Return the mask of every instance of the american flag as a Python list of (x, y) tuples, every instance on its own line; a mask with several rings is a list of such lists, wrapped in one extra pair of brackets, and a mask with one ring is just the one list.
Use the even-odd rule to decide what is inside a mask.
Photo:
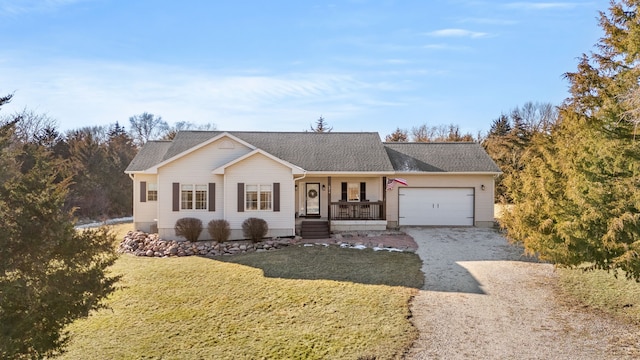
[(406, 180), (402, 178), (396, 178), (392, 179), (388, 179), (387, 181), (387, 185), (386, 187), (387, 191), (389, 191), (393, 190), (394, 186), (394, 185), (396, 182), (402, 185), (407, 186), (408, 184)]
[(397, 178), (393, 179), (393, 181), (405, 186), (409, 185), (408, 184), (406, 180), (402, 178)]

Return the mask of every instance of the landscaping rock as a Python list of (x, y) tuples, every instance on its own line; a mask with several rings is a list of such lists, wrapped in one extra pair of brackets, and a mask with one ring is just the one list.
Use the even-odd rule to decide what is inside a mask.
[[(129, 231), (118, 247), (119, 253), (129, 253), (137, 256), (160, 257), (204, 256), (208, 257), (239, 254), (253, 252), (263, 252), (275, 250), (294, 245), (307, 243), (301, 237), (289, 238), (271, 238), (254, 244), (247, 240), (231, 241), (220, 243), (213, 241), (203, 241), (194, 243), (187, 241), (161, 240), (157, 234), (149, 234), (138, 231)], [(350, 234), (335, 234), (331, 243), (344, 247), (351, 247), (362, 248), (366, 247), (389, 248), (388, 244), (381, 243), (378, 239), (371, 239), (368, 235), (363, 239)], [(411, 247), (400, 247), (405, 251), (416, 251)], [(380, 235), (396, 235), (383, 231)], [(320, 245), (329, 246), (329, 244), (323, 243)]]

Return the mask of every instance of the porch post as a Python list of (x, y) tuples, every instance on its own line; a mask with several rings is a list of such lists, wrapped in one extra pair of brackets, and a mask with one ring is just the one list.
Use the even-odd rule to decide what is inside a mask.
[(382, 187), (383, 193), (382, 200), (383, 204), (382, 205), (381, 214), (382, 220), (386, 220), (386, 199), (387, 189), (386, 191), (387, 184), (387, 180), (386, 176), (383, 176), (382, 179)]
[(327, 192), (328, 196), (327, 201), (328, 217), (327, 215), (329, 228), (330, 230), (331, 226), (331, 191), (332, 187), (331, 180), (331, 176), (328, 176), (328, 187)]

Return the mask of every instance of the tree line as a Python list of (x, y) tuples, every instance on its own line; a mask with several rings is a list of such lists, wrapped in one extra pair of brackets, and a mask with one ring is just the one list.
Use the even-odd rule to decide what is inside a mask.
[[(132, 215), (132, 180), (123, 172), (141, 147), (149, 140), (164, 139), (168, 140), (173, 139), (178, 131), (191, 129), (204, 130), (216, 129), (214, 124), (197, 125), (187, 122), (178, 122), (170, 125), (160, 117), (146, 112), (129, 118), (129, 131), (118, 122), (105, 126), (87, 126), (61, 133), (57, 126), (56, 121), (45, 114), (38, 114), (27, 109), (1, 118), (0, 125), (12, 123), (14, 130), (11, 134), (12, 147), (39, 147), (60, 161), (60, 176), (70, 179), (67, 196), (64, 205), (66, 210), (74, 209), (75, 215), (81, 219), (97, 219)], [(26, 167), (32, 160), (26, 158), (21, 160)]]

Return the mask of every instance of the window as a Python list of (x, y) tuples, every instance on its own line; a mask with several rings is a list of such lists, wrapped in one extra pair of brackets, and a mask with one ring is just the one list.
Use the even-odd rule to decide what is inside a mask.
[(207, 192), (208, 190), (207, 185), (200, 185), (182, 184), (180, 188), (181, 189), (180, 196), (181, 210), (190, 210), (194, 209), (199, 210), (203, 210), (207, 209)]
[(254, 210), (254, 211), (263, 210), (272, 210), (272, 201), (273, 197), (272, 192), (272, 185), (246, 185), (245, 190), (245, 209), (249, 211)]
[(157, 184), (153, 183), (149, 183), (147, 189), (147, 201), (157, 201), (158, 191)]
[(360, 184), (358, 183), (348, 183), (347, 188), (347, 200), (350, 201), (360, 201)]

